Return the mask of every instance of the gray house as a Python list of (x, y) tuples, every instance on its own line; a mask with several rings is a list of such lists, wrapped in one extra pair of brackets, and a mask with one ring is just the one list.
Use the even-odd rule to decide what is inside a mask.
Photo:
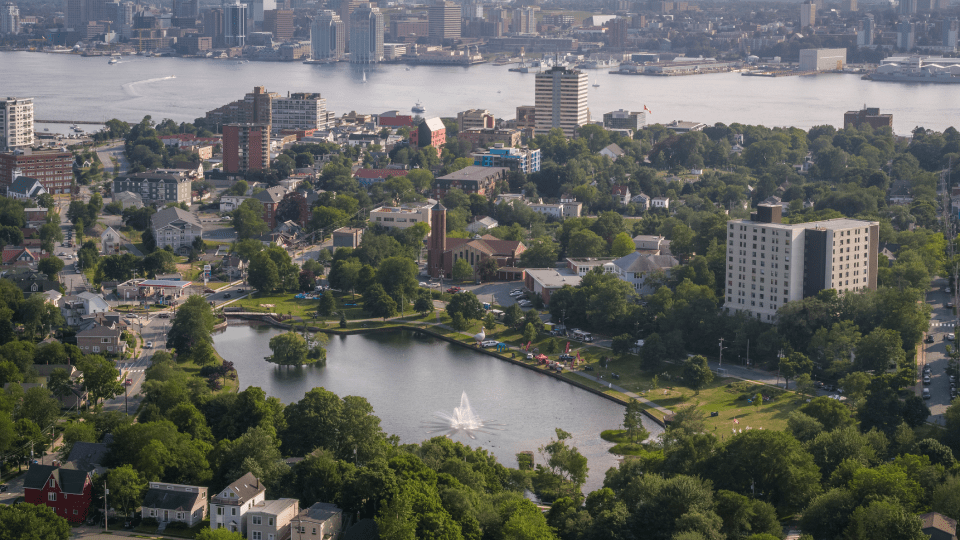
[(193, 214), (176, 207), (170, 207), (159, 211), (151, 217), (151, 227), (158, 249), (169, 245), (175, 253), (189, 253), (192, 244), (196, 238), (202, 237), (203, 228), (198, 218)]

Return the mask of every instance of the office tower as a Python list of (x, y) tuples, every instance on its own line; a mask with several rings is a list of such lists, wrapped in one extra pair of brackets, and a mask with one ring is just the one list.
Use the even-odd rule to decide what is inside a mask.
[(858, 32), (858, 46), (865, 46), (869, 47), (874, 45), (875, 21), (872, 14), (868, 14), (865, 18), (861, 20), (860, 28)]
[(314, 21), (311, 28), (311, 39), (312, 59), (317, 60), (329, 59), (334, 60), (340, 60), (344, 57), (346, 44), (345, 35), (345, 24), (336, 12), (329, 10), (323, 10)]
[(484, 18), (483, 2), (480, 0), (465, 0), (461, 7), (461, 16), (466, 19), (475, 18)]
[(808, 223), (786, 224), (781, 222), (781, 207), (777, 205), (759, 205), (757, 213), (749, 219), (728, 221), (725, 309), (728, 313), (742, 311), (764, 322), (774, 322), (778, 309), (788, 302), (816, 295), (821, 290), (834, 289), (838, 292), (876, 289), (879, 234), (879, 222), (842, 218)]
[(19, 10), (17, 6), (11, 2), (7, 2), (2, 8), (0, 12), (0, 34), (20, 34), (20, 19)]
[(428, 11), (428, 22), (429, 36), (433, 42), (439, 43), (445, 40), (460, 39), (461, 35), (461, 10), (459, 5), (453, 2), (440, 0), (435, 4), (430, 5)]
[(263, 32), (270, 32), (277, 41), (288, 41), (293, 39), (294, 31), (294, 12), (290, 10), (277, 9), (264, 11)]
[(128, 38), (131, 36), (133, 27), (135, 12), (135, 3), (127, 1), (129, 2), (121, 2), (116, 5), (116, 17), (115, 22), (117, 26), (116, 30), (124, 37)]
[(947, 18), (942, 21), (942, 46), (952, 49), (956, 49), (958, 44), (958, 18)]
[(842, 11), (847, 12), (858, 12), (858, 0), (842, 0), (841, 7)]
[(277, 9), (276, 0), (251, 0), (249, 3), (249, 12), (248, 16), (253, 19), (254, 25), (255, 28), (264, 22), (264, 12)]
[(112, 4), (109, 4), (107, 0), (86, 0), (86, 12), (84, 16), (84, 22), (95, 21), (112, 21), (115, 14), (115, 9), (112, 9)]
[(351, 63), (363, 64), (378, 63), (383, 60), (383, 48), (384, 18), (380, 10), (371, 3), (365, 2), (359, 5), (351, 15), (351, 28), (349, 35), (351, 58)]
[(918, 9), (918, 5), (917, 0), (899, 0), (898, 13), (902, 15), (909, 15), (916, 14)]
[(87, 11), (86, 4), (86, 0), (67, 0), (65, 12), (67, 28), (79, 29), (82, 24), (86, 22), (85, 17)]
[(800, 23), (801, 29), (809, 27), (815, 26), (817, 6), (812, 2), (808, 0), (800, 5)]
[(531, 8), (528, 7), (524, 8), (518, 8), (513, 10), (510, 26), (510, 32), (518, 34), (537, 34), (536, 27), (535, 11)]
[(269, 126), (258, 124), (245, 123), (243, 124), (230, 124), (223, 126), (223, 161), (224, 171), (228, 173), (241, 173), (269, 168), (270, 158), (269, 154), (270, 136)]
[(34, 109), (33, 98), (23, 98), (10, 97), (0, 100), (0, 148), (9, 150), (34, 145)]
[(224, 27), (224, 10), (220, 8), (214, 8), (207, 11), (203, 12), (203, 36), (212, 38), (213, 47), (219, 47), (223, 46)]
[(907, 21), (902, 21), (897, 24), (897, 48), (906, 51), (914, 50), (915, 44), (915, 24)]
[(224, 24), (223, 28), (224, 40), (224, 45), (228, 47), (244, 47), (246, 40), (248, 10), (246, 4), (242, 4), (235, 0), (233, 4), (224, 5)]
[(607, 23), (608, 29), (608, 43), (610, 47), (620, 49), (625, 49), (627, 46), (629, 34), (629, 21), (625, 18), (619, 17)]
[(176, 18), (193, 18), (195, 19), (199, 17), (199, 4), (198, 0), (174, 0), (173, 16)]
[(347, 51), (349, 51), (351, 43), (350, 38), (352, 16), (357, 7), (361, 4), (360, 0), (341, 0), (339, 15), (344, 24), (344, 41)]
[(557, 66), (545, 72), (537, 73), (535, 77), (535, 110), (536, 133), (546, 133), (555, 128), (562, 129), (566, 137), (574, 136), (577, 128), (589, 122), (588, 103), (588, 75), (580, 71)]

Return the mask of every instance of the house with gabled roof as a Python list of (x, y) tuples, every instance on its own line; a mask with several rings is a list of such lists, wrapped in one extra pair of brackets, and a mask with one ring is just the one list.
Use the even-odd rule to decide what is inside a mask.
[(6, 195), (8, 198), (21, 199), (35, 199), (41, 195), (48, 193), (39, 180), (29, 177), (19, 175), (13, 183), (8, 186)]
[(223, 528), (246, 535), (246, 527), (245, 514), (252, 509), (255, 505), (262, 504), (265, 500), (266, 487), (253, 474), (249, 472), (229, 485), (216, 495), (210, 497), (210, 525), (211, 529)]
[(120, 234), (116, 230), (109, 226), (100, 236), (101, 244), (101, 250), (103, 255), (109, 255), (118, 254), (122, 245), (123, 240)]
[(191, 527), (203, 521), (206, 515), (208, 487), (155, 482), (150, 482), (141, 506), (141, 518), (155, 518), (162, 527), (173, 521), (184, 523)]
[(189, 252), (195, 239), (202, 237), (203, 227), (196, 215), (177, 207), (169, 207), (161, 210), (151, 216), (151, 227), (158, 249), (169, 245), (177, 253)]
[(605, 156), (609, 158), (613, 161), (615, 161), (624, 155), (625, 155), (625, 151), (615, 143), (612, 143), (607, 146), (598, 152), (600, 155)]
[(625, 256), (612, 261), (616, 273), (621, 280), (631, 284), (639, 295), (652, 294), (656, 290), (646, 282), (652, 274), (660, 272), (669, 275), (673, 268), (679, 265), (679, 261), (674, 257), (667, 255), (654, 255), (635, 251)]
[(2, 264), (6, 265), (25, 266), (32, 266), (37, 264), (40, 259), (49, 257), (49, 253), (39, 249), (35, 249), (22, 246), (4, 246), (2, 252)]
[(64, 518), (73, 523), (81, 523), (86, 519), (88, 510), (92, 499), (92, 479), (88, 472), (46, 465), (35, 464), (30, 467), (25, 477), (23, 486), (25, 502), (37, 505), (44, 505), (52, 508), (57, 515)]

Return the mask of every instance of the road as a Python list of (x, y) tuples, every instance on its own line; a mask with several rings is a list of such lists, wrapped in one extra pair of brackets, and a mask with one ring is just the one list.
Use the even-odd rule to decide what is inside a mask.
[(165, 349), (166, 343), (166, 335), (172, 320), (171, 318), (161, 318), (158, 313), (147, 316), (141, 316), (137, 318), (124, 318), (132, 330), (143, 338), (144, 347), (148, 342), (152, 343), (152, 347), (139, 349), (137, 356), (117, 365), (124, 379), (132, 380), (131, 386), (125, 386), (126, 393), (104, 402), (104, 410), (114, 410), (123, 411), (135, 414), (142, 398), (140, 392), (145, 376), (145, 370), (152, 362), (153, 355), (156, 351)]
[[(954, 326), (956, 318), (951, 309), (946, 307), (946, 302), (952, 299), (952, 294), (945, 293), (948, 283), (947, 279), (936, 279), (926, 295), (926, 303), (932, 307), (931, 326), (928, 333), (934, 337), (934, 343), (923, 343), (923, 350), (918, 363), (922, 369), (923, 365), (929, 365), (931, 369), (931, 384), (925, 387), (930, 388), (931, 398), (926, 402), (932, 414), (928, 421), (939, 424), (944, 424), (944, 414), (951, 401), (950, 392), (949, 376), (946, 372), (948, 361), (946, 354), (946, 334), (954, 332)], [(922, 385), (917, 385), (918, 394)]]
[[(118, 173), (123, 172), (129, 169), (129, 165), (124, 154), (124, 145), (123, 141), (111, 142), (108, 146), (104, 146), (97, 149), (97, 154), (104, 167), (105, 173)], [(111, 158), (116, 159), (119, 165), (119, 170), (115, 167)]]

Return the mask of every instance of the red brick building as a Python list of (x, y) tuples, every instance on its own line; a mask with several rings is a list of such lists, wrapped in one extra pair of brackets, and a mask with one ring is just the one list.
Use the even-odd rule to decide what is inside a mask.
[(0, 192), (5, 193), (7, 188), (14, 180), (14, 170), (21, 169), (20, 176), (25, 176), (39, 180), (42, 186), (51, 194), (67, 194), (71, 192), (73, 181), (73, 175), (72, 168), (74, 160), (73, 154), (69, 151), (57, 149), (39, 150), (26, 149), (7, 153), (0, 153)]
[(224, 172), (231, 173), (244, 173), (251, 170), (261, 170), (269, 168), (270, 160), (269, 152), (270, 138), (270, 125), (248, 124), (229, 124), (223, 126), (223, 160)]
[(277, 224), (276, 216), (276, 212), (280, 203), (286, 194), (286, 190), (281, 186), (275, 186), (262, 191), (252, 197), (256, 199), (263, 205), (264, 210), (262, 218), (273, 231)]
[(465, 259), (474, 270), (482, 260), (492, 258), (497, 262), (498, 268), (512, 268), (519, 262), (521, 254), (525, 251), (525, 245), (520, 241), (501, 240), (489, 234), (476, 239), (446, 238), (446, 209), (439, 203), (431, 209), (431, 233), (428, 239), (428, 272), (431, 277), (451, 277), (454, 262), (458, 259)]
[(395, 111), (389, 111), (391, 112), (384, 113), (378, 116), (378, 124), (382, 127), (398, 128), (401, 127), (412, 127), (412, 123), (413, 117), (409, 115), (402, 115)]
[(441, 200), (449, 190), (456, 188), (468, 194), (475, 193), (482, 195), (488, 195), (498, 183), (505, 182), (510, 169), (505, 167), (487, 167), (472, 165), (449, 174), (436, 178), (434, 185), (434, 197)]
[(26, 475), (24, 482), (24, 494), (25, 502), (37, 505), (44, 505), (53, 509), (57, 515), (62, 517), (73, 523), (82, 523), (86, 518), (88, 509), (92, 499), (92, 481), (89, 473), (82, 471), (45, 465), (32, 465)]
[(446, 141), (446, 133), (445, 126), (438, 116), (423, 121), (411, 134), (410, 139), (410, 144), (415, 147), (422, 148), (431, 146), (436, 149), (439, 157), (443, 145)]

